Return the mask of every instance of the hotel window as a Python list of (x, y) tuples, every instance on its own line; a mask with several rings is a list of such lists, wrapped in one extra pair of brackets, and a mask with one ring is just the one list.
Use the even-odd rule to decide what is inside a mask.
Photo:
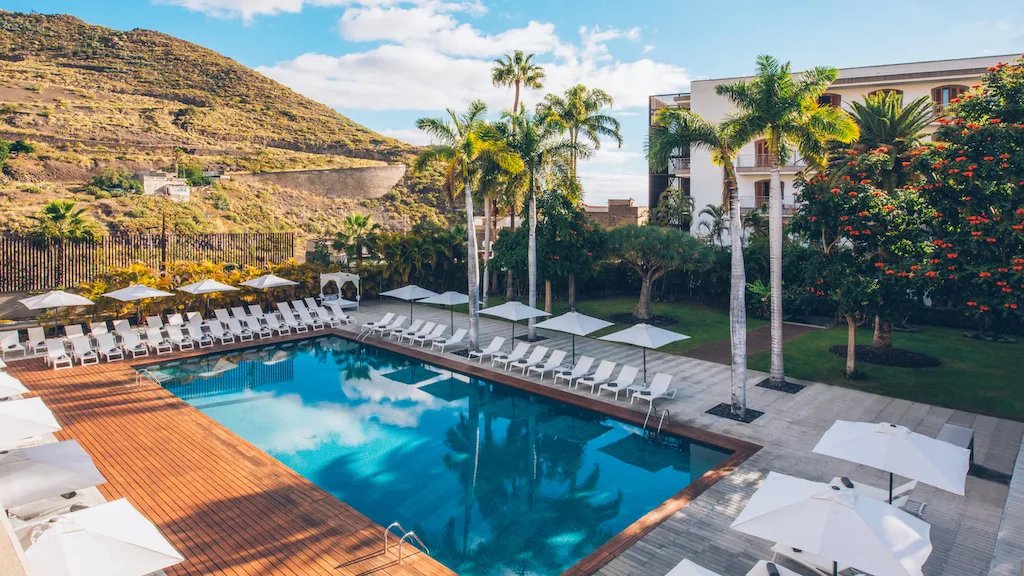
[(760, 167), (769, 166), (769, 149), (767, 140), (761, 139), (754, 142), (755, 150), (755, 166)]
[(969, 90), (968, 86), (961, 85), (948, 85), (935, 88), (931, 91), (931, 95), (934, 105), (936, 114), (941, 114), (954, 98), (959, 97)]
[[(754, 184), (755, 196), (752, 208), (759, 209), (763, 207), (767, 208), (767, 204), (770, 196), (770, 179), (756, 181)], [(780, 189), (784, 197), (785, 194), (785, 181), (780, 181)]]
[(831, 106), (839, 109), (841, 102), (841, 96), (838, 94), (830, 93), (826, 93), (819, 96), (818, 101), (818, 106)]

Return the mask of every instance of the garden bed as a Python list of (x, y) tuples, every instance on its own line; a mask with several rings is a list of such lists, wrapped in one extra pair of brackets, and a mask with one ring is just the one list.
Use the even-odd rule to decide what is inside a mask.
[[(926, 368), (937, 367), (941, 365), (940, 359), (930, 355), (899, 348), (878, 348), (868, 345), (856, 345), (856, 361), (885, 366), (905, 368)], [(831, 353), (845, 359), (847, 355), (847, 345), (833, 345), (828, 348)]]

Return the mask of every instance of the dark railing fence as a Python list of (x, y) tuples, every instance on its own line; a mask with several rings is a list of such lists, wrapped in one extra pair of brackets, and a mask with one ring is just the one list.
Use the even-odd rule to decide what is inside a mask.
[(285, 261), (293, 257), (295, 239), (293, 233), (177, 234), (143, 233), (105, 235), (95, 240), (64, 240), (15, 235), (0, 235), (0, 293), (49, 290), (58, 287), (71, 287), (83, 282), (90, 281), (111, 269), (127, 267), (137, 262), (158, 270), (165, 263), (179, 260), (225, 262), (243, 266), (248, 265), (257, 266)]

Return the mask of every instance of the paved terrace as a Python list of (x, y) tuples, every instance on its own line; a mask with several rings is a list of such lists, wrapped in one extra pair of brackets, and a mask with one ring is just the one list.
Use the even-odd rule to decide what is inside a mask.
[[(662, 576), (684, 557), (727, 576), (743, 576), (759, 559), (771, 559), (770, 543), (735, 532), (728, 527), (770, 470), (825, 482), (839, 475), (885, 487), (889, 475), (870, 468), (811, 453), (814, 444), (836, 419), (900, 423), (924, 435), (935, 436), (946, 421), (976, 429), (975, 463), (1001, 473), (1012, 474), (1024, 431), (1023, 423), (810, 382), (804, 390), (793, 395), (753, 386), (767, 375), (752, 371), (748, 375), (748, 407), (766, 412), (752, 424), (743, 424), (705, 414), (706, 410), (729, 399), (730, 367), (685, 357), (647, 351), (648, 374), (663, 371), (675, 375), (674, 387), (680, 389), (674, 401), (658, 401), (658, 407), (669, 409), (672, 421), (765, 446), (757, 454), (600, 569), (599, 575)], [(969, 476), (966, 496), (960, 497), (919, 483), (911, 498), (927, 504), (922, 518), (931, 524), (934, 550), (923, 571), (928, 576), (988, 576), (1008, 492), (1006, 485)], [(633, 347), (576, 337), (576, 353), (641, 366), (641, 351)], [(378, 320), (387, 310), (408, 315), (408, 304), (389, 301), (370, 302), (353, 314), (360, 322)], [(510, 323), (481, 316), (481, 346), (495, 336), (510, 336)], [(449, 311), (416, 305), (415, 317), (449, 324)], [(540, 334), (549, 338), (539, 344), (570, 351), (570, 336), (541, 329)], [(1024, 494), (1009, 513), (1019, 518), (1024, 512)], [(456, 326), (465, 326), (467, 316), (455, 314)], [(1003, 540), (1020, 540), (1020, 535), (1003, 533)], [(464, 363), (469, 361), (449, 353), (445, 357)], [(613, 398), (607, 393), (601, 399), (611, 404)], [(517, 337), (526, 330), (519, 326)], [(577, 393), (590, 396), (583, 388)], [(645, 411), (638, 403), (632, 408)]]

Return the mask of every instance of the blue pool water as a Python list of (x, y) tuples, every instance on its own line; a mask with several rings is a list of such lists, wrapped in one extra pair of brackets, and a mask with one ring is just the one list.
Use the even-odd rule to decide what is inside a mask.
[(170, 391), (381, 525), (398, 521), (423, 539), (434, 557), (460, 574), (471, 576), (510, 574), (548, 576), (562, 572), (725, 458), (729, 453), (676, 438), (664, 447), (644, 439), (638, 428), (585, 410), (452, 372), (377, 348), (330, 336), (279, 347), (265, 347), (163, 364), (150, 368)]

